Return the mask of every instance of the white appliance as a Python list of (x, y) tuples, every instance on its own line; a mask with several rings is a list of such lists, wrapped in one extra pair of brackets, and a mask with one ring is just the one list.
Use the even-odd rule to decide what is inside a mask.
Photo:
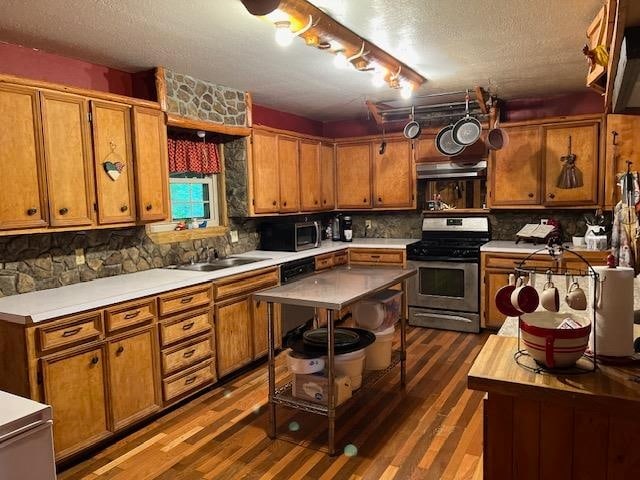
[(41, 480), (55, 480), (56, 476), (52, 429), (51, 407), (28, 399), (0, 391), (0, 479)]

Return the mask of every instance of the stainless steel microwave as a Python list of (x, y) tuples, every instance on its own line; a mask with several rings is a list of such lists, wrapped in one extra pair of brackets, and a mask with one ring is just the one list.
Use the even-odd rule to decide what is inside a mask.
[(315, 222), (293, 223), (264, 223), (261, 228), (260, 249), (264, 250), (279, 251), (299, 251), (318, 247), (321, 242), (321, 227), (320, 222), (314, 221)]

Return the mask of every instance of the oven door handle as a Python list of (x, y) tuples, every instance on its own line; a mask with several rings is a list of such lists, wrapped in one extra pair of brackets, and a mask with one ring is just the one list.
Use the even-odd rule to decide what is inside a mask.
[(454, 319), (452, 320), (462, 321), (467, 323), (471, 323), (474, 322), (470, 319), (464, 317), (448, 315), (445, 315), (433, 313), (413, 313), (414, 316), (419, 317), (439, 318), (440, 319), (449, 320)]
[(321, 232), (320, 223), (317, 221), (312, 222), (314, 223), (316, 230), (316, 240), (314, 246), (314, 247), (318, 247), (321, 241), (320, 239), (321, 235)]

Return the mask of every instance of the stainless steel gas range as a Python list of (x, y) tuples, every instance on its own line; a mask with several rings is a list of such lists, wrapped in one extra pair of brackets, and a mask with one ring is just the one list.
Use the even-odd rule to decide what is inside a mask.
[(417, 274), (409, 279), (408, 290), (409, 324), (417, 326), (469, 332), (479, 332), (480, 328), (479, 264), (480, 260), (480, 246), (490, 240), (488, 219), (484, 217), (431, 217), (423, 219), (422, 230), (422, 240), (407, 246), (408, 265), (417, 269)]

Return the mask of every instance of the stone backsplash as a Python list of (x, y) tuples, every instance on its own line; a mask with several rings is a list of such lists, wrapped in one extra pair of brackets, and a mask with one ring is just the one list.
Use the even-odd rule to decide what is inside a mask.
[(245, 92), (195, 78), (188, 75), (177, 73), (165, 68), (164, 72), (166, 89), (167, 112), (198, 120), (210, 121), (216, 123), (235, 126), (247, 126), (247, 100)]
[[(187, 262), (193, 259), (204, 260), (207, 247), (218, 250), (221, 256), (244, 252), (257, 248), (259, 239), (256, 222), (252, 220), (232, 219), (230, 229), (239, 231), (239, 241), (231, 244), (229, 235), (162, 245), (154, 243), (146, 234), (145, 227), (27, 235), (0, 237), (0, 297), (61, 286), (100, 278)], [(85, 264), (76, 265), (75, 249), (82, 249), (85, 257)]]
[(249, 215), (248, 210), (248, 193), (247, 160), (247, 138), (238, 138), (223, 144), (223, 148), (225, 163), (225, 184), (228, 215), (232, 217), (246, 217)]

